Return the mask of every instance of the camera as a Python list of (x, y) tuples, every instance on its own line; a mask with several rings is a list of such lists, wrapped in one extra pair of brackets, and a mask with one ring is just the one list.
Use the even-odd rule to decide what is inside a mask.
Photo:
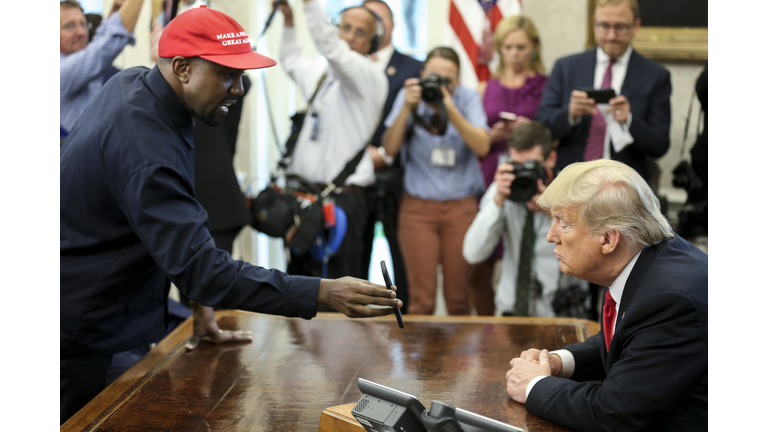
[(419, 80), (418, 84), (422, 89), (422, 98), (425, 103), (433, 105), (442, 102), (443, 97), (441, 87), (448, 84), (447, 80), (435, 74), (431, 74), (425, 78)]
[(674, 187), (685, 189), (688, 195), (687, 203), (691, 203), (706, 200), (706, 194), (702, 180), (698, 176), (689, 162), (685, 161), (681, 161), (673, 170), (673, 178), (672, 182)]
[[(511, 173), (516, 176), (510, 187), (511, 193), (508, 199), (517, 202), (526, 202), (531, 200), (538, 192), (538, 180), (546, 181), (546, 169), (540, 162), (531, 159), (521, 164), (512, 162), (513, 169)], [(500, 158), (498, 163), (509, 163), (508, 158)]]

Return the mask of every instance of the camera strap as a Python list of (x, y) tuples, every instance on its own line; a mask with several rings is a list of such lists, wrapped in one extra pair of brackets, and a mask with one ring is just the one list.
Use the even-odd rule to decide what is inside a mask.
[[(321, 77), (313, 94), (308, 102), (308, 105), (305, 111), (295, 113), (292, 117), (293, 125), (292, 132), (284, 147), (281, 158), (278, 162), (278, 169), (271, 175), (271, 181), (274, 182), (278, 173), (287, 171), (287, 168), (290, 164), (292, 155), (296, 146), (300, 132), (303, 127), (306, 113), (310, 111), (313, 103), (327, 76), (327, 71)], [(320, 198), (325, 198), (333, 192), (340, 193), (346, 179), (355, 172), (356, 169), (367, 149), (370, 140), (344, 167), (342, 170), (333, 180), (326, 183), (326, 187), (320, 194)]]
[[(696, 91), (694, 91), (692, 95), (689, 103), (689, 107), (684, 128), (684, 132), (682, 144), (681, 149), (681, 153), (680, 158), (683, 159), (687, 142), (688, 135), (693, 103), (696, 96)], [(701, 123), (703, 109), (700, 109), (696, 125), (697, 133)]]
[(286, 172), (288, 165), (290, 165), (292, 153), (294, 152), (299, 135), (303, 127), (306, 113), (309, 112), (316, 97), (323, 83), (327, 77), (327, 71), (320, 77), (315, 90), (308, 102), (306, 110), (296, 113), (291, 117), (292, 123), (292, 131), (283, 149), (280, 160), (278, 162), (276, 172), (272, 174), (271, 181), (274, 182), (277, 172)]
[(422, 117), (417, 114), (418, 105), (413, 109), (412, 114), (413, 122), (406, 133), (406, 137), (410, 138), (414, 125), (418, 125), (424, 128), (432, 135), (443, 135), (447, 132), (448, 118), (447, 111), (444, 104), (441, 101), (438, 105), (437, 117), (434, 114), (428, 124)]

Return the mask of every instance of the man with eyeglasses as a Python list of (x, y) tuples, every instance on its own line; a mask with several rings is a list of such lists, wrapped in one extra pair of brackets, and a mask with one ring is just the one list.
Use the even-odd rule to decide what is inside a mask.
[(114, 68), (110, 65), (128, 43), (135, 44), (133, 32), (144, 0), (115, 0), (116, 4), (123, 3), (117, 11), (101, 22), (92, 41), (88, 43), (88, 24), (83, 10), (78, 1), (66, 0), (60, 2), (60, 117), (61, 137), (67, 136), (80, 116), (107, 79), (111, 76), (108, 72)]
[[(320, 190), (326, 189), (326, 183), (334, 180), (371, 140), (381, 119), (389, 88), (387, 76), (368, 56), (376, 52), (381, 42), (384, 29), (383, 21), (373, 10), (362, 6), (353, 6), (342, 11), (337, 27), (333, 23), (318, 0), (303, 0), (303, 10), (310, 36), (320, 55), (313, 58), (302, 55), (302, 45), (297, 36), (292, 8), (286, 1), (276, 5), (284, 16), (284, 26), (280, 49), (280, 63), (306, 99), (310, 100), (315, 94), (297, 139), (288, 172), (299, 175)], [(366, 189), (375, 182), (374, 163), (367, 150), (362, 156), (353, 173), (347, 177), (341, 192), (329, 195), (335, 200), (335, 206), (343, 210), (347, 223), (344, 237), (335, 253), (329, 258), (325, 271), (324, 264), (307, 253), (303, 255), (291, 250), (287, 271), (291, 275), (321, 276), (327, 270), (327, 277), (353, 276), (368, 279), (367, 269), (363, 270), (364, 252), (363, 238), (368, 212)]]
[[(669, 145), (671, 80), (669, 70), (635, 52), (631, 43), (641, 24), (637, 0), (597, 0), (593, 22), (596, 48), (558, 60), (547, 83), (536, 118), (550, 128), (555, 139), (560, 140), (556, 170), (559, 171), (571, 163), (603, 158), (621, 161), (635, 169), (647, 182), (651, 183), (651, 171), (649, 165), (668, 151)], [(614, 89), (616, 94), (607, 104), (595, 105), (595, 100), (579, 89), (584, 87), (598, 89)]]

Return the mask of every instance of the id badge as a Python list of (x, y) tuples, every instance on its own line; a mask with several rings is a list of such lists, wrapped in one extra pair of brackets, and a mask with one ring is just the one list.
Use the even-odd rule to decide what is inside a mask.
[(431, 159), (431, 164), (436, 166), (451, 167), (455, 166), (456, 158), (456, 154), (454, 148), (436, 148), (432, 150)]

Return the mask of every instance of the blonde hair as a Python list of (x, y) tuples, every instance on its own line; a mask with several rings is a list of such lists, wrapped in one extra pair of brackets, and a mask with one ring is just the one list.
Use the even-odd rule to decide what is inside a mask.
[[(494, 41), (494, 49), (499, 55), (501, 60), (501, 48), (507, 35), (513, 31), (521, 29), (525, 32), (532, 44), (534, 57), (530, 62), (530, 67), (533, 71), (544, 74), (545, 72), (541, 57), (541, 47), (539, 34), (532, 20), (526, 16), (522, 15), (514, 15), (505, 18), (498, 22), (495, 30)], [(496, 76), (503, 76), (506, 67), (503, 61), (500, 61), (496, 72)]]
[(548, 212), (557, 207), (578, 212), (578, 216), (591, 234), (603, 234), (617, 229), (632, 249), (638, 251), (646, 247), (674, 237), (672, 229), (666, 218), (661, 214), (659, 201), (643, 178), (629, 166), (617, 161), (602, 159), (594, 161), (570, 164), (559, 174), (536, 203)]

